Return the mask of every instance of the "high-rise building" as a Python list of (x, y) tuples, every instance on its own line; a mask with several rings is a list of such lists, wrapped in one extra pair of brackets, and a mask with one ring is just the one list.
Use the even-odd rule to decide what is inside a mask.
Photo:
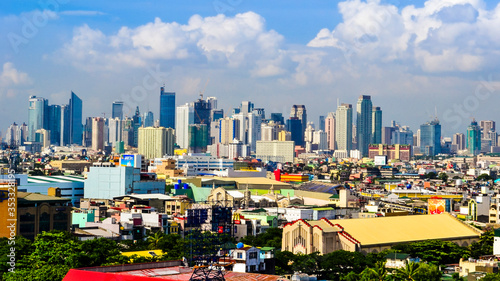
[(146, 159), (161, 158), (167, 155), (174, 155), (174, 147), (175, 141), (174, 130), (171, 128), (167, 128), (161, 127), (157, 128), (151, 127), (146, 127), (144, 128), (139, 128), (139, 141), (138, 150), (139, 154), (144, 155)]
[(83, 128), (82, 117), (83, 119), (82, 110), (82, 100), (73, 92), (71, 92), (71, 97), (69, 101), (70, 127), (70, 144), (82, 145), (83, 137)]
[(289, 131), (291, 135), (291, 139), (295, 144), (296, 145), (303, 146), (304, 144), (304, 132), (302, 129), (302, 124), (301, 120), (297, 117), (290, 117), (287, 121), (287, 131)]
[(112, 105), (112, 117), (113, 119), (118, 118), (121, 120), (123, 119), (123, 106), (125, 104), (121, 101), (114, 101)]
[(361, 95), (358, 100), (357, 105), (356, 133), (356, 137), (357, 147), (363, 157), (368, 155), (368, 146), (372, 139), (372, 107), (371, 97), (367, 95)]
[[(290, 117), (295, 117), (299, 119), (301, 121), (302, 125), (301, 133), (304, 134), (305, 130), (307, 126), (307, 114), (306, 110), (305, 105), (293, 105), (291, 109)], [(295, 145), (303, 145), (303, 143), (295, 143)]]
[(409, 145), (413, 146), (414, 145), (413, 138), (413, 133), (408, 126), (400, 126), (398, 124), (396, 128), (395, 126), (395, 130), (393, 130), (391, 138), (391, 144), (396, 144)]
[(92, 117), (88, 117), (85, 119), (85, 123), (83, 127), (83, 146), (87, 147), (91, 147), (92, 145), (92, 133), (93, 119)]
[(149, 111), (148, 111), (143, 114), (142, 122), (142, 126), (145, 127), (153, 127), (154, 125), (154, 117), (153, 112)]
[(283, 125), (285, 125), (284, 118), (282, 114), (283, 113), (271, 113), (270, 120), (274, 121), (275, 122), (279, 122)]
[(211, 112), (211, 118), (212, 122), (214, 121), (218, 121), (219, 119), (224, 118), (224, 110), (222, 109), (212, 109)]
[(252, 112), (254, 109), (254, 104), (252, 102), (248, 101), (242, 101), (240, 108), (240, 111), (237, 113), (244, 113), (246, 114)]
[(44, 129), (40, 129), (36, 131), (35, 137), (35, 141), (41, 144), (41, 146), (45, 148), (46, 147), (50, 146), (50, 131)]
[(456, 147), (456, 151), (460, 151), (466, 149), (466, 145), (465, 136), (463, 133), (455, 133), (453, 136), (452, 141), (452, 145), (455, 145)]
[(134, 123), (132, 118), (125, 118), (122, 123), (122, 141), (124, 142), (124, 146), (134, 146)]
[(160, 116), (159, 118), (161, 127), (170, 128), (175, 129), (176, 122), (175, 121), (176, 114), (175, 109), (176, 111), (175, 100), (175, 92), (165, 92), (164, 87), (160, 87)]
[(232, 143), (234, 139), (238, 139), (239, 140), (237, 135), (239, 132), (239, 120), (234, 118), (226, 117), (222, 119), (219, 119), (219, 136), (217, 139), (217, 143), (220, 143), (226, 145)]
[(217, 109), (217, 98), (215, 97), (207, 97), (206, 100), (210, 105), (212, 110)]
[(475, 120), (473, 120), (467, 129), (467, 147), (468, 153), (472, 155), (476, 155), (480, 153), (481, 147), (481, 128), (480, 128)]
[(191, 124), (188, 128), (188, 134), (189, 144), (188, 148), (189, 152), (194, 153), (202, 153), (206, 151), (208, 144), (208, 132), (207, 125), (205, 124)]
[(15, 146), (17, 147), (22, 145), (27, 141), (28, 133), (28, 126), (24, 123), (21, 125), (17, 125), (16, 123), (12, 123), (14, 124), (10, 125), (6, 132), (5, 138), (5, 142), (10, 146)]
[(121, 142), (122, 140), (122, 119), (121, 119), (117, 117), (115, 118), (109, 119), (108, 123), (109, 133), (109, 142), (113, 148), (114, 147), (115, 147), (117, 142)]
[(210, 120), (211, 114), (211, 104), (201, 98), (199, 99), (193, 103), (194, 111), (194, 120), (193, 124), (204, 124), (206, 125), (207, 135), (207, 139), (206, 141), (208, 145), (209, 143), (210, 129), (211, 118)]
[(480, 125), (479, 123), (481, 130), (483, 136), (491, 131), (495, 132), (495, 121), (487, 120), (484, 120), (480, 121)]
[(352, 147), (352, 114), (353, 116), (352, 109), (352, 104), (341, 104), (337, 109), (335, 117), (335, 136), (336, 150), (350, 151)]
[(374, 144), (381, 144), (382, 142), (382, 111), (380, 107), (373, 107), (372, 112), (372, 138), (371, 143)]
[(320, 115), (319, 117), (319, 121), (318, 130), (322, 130), (325, 131), (325, 118), (327, 118), (323, 115)]
[(334, 112), (330, 112), (325, 119), (325, 123), (324, 125), (327, 136), (328, 149), (333, 151), (334, 149), (335, 151), (335, 114)]
[(59, 105), (52, 105), (48, 106), (48, 129), (50, 132), (50, 143), (54, 145), (60, 145), (61, 135), (61, 106)]
[(136, 110), (134, 116), (132, 117), (133, 123), (133, 142), (132, 146), (135, 147), (139, 146), (138, 145), (138, 130), (141, 126), (142, 123), (141, 118), (139, 107), (138, 105), (136, 108)]
[(64, 104), (66, 105), (61, 105), (61, 129), (60, 144), (61, 146), (65, 146), (70, 144), (70, 108), (69, 104)]
[(267, 123), (262, 123), (261, 126), (261, 140), (264, 141), (269, 141), (278, 140), (279, 133), (284, 130), (285, 130), (285, 126), (278, 122), (276, 122), (272, 120), (271, 120)]
[(103, 150), (104, 148), (104, 118), (100, 117), (94, 117), (92, 120), (92, 149), (96, 151)]
[(175, 131), (177, 144), (180, 148), (187, 149), (189, 145), (189, 136), (188, 129), (190, 125), (194, 123), (194, 110), (193, 106), (189, 104), (187, 104), (177, 107), (176, 120), (176, 129)]
[(435, 119), (420, 126), (420, 153), (424, 155), (431, 156), (438, 155), (441, 151), (441, 126), (438, 119)]
[(321, 130), (317, 130), (319, 131), (315, 131), (313, 135), (313, 142), (311, 142), (315, 145), (317, 145), (317, 150), (328, 150), (328, 144), (327, 133)]
[(46, 128), (48, 121), (48, 100), (41, 97), (31, 96), (29, 97), (28, 118), (28, 141), (35, 141), (35, 135), (37, 130), (41, 129)]

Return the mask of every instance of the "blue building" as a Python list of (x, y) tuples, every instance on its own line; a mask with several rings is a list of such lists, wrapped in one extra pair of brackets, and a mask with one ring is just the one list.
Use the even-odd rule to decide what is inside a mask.
[(467, 140), (466, 138), (467, 149), (470, 155), (478, 155), (481, 149), (481, 129), (477, 122), (473, 119), (471, 123), (468, 127), (467, 130)]
[(161, 90), (160, 95), (160, 126), (162, 127), (175, 129), (175, 112), (176, 108), (175, 103), (175, 92), (165, 92), (164, 90), (164, 86), (159, 89)]
[(423, 155), (432, 156), (437, 155), (441, 153), (441, 126), (438, 119), (434, 120), (420, 126), (420, 151)]
[(71, 92), (71, 97), (69, 102), (70, 126), (70, 144), (82, 145), (83, 138), (82, 107), (82, 100), (73, 92)]
[(61, 106), (59, 105), (50, 105), (48, 108), (48, 129), (50, 132), (50, 143), (53, 145), (58, 145), (60, 144), (61, 136)]
[(304, 134), (302, 130), (303, 126), (302, 125), (302, 121), (297, 117), (291, 117), (287, 120), (286, 127), (287, 125), (287, 129), (291, 134), (291, 140), (295, 142), (295, 145), (299, 145), (300, 146), (304, 145)]
[(112, 105), (112, 118), (119, 118), (121, 121), (123, 118), (123, 102), (121, 101), (114, 101)]
[(153, 112), (149, 111), (143, 114), (143, 118), (142, 122), (144, 127), (153, 127), (154, 125), (154, 117)]
[(280, 122), (280, 124), (285, 125), (284, 118), (282, 114), (283, 113), (271, 113), (270, 117), (270, 121), (271, 120), (277, 123), (278, 122)]
[(35, 141), (35, 135), (37, 130), (42, 129), (47, 129), (48, 117), (48, 100), (41, 97), (31, 96), (29, 97), (28, 118), (28, 141)]
[(154, 178), (141, 179), (141, 174), (140, 169), (126, 166), (119, 166), (117, 167), (90, 167), (90, 170), (85, 181), (84, 196), (85, 198), (106, 199), (112, 199), (119, 196), (129, 195), (133, 193), (139, 194), (164, 193), (165, 191), (165, 180), (157, 180)]

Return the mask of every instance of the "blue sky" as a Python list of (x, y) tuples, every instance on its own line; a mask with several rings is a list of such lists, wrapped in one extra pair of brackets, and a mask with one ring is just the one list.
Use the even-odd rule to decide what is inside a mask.
[(292, 104), (306, 104), (310, 120), (317, 122), (319, 116), (335, 110), (337, 101), (355, 104), (359, 94), (372, 95), (373, 105), (382, 107), (385, 126), (393, 119), (404, 125), (410, 125), (414, 132), (437, 112), (445, 135), (465, 131), (471, 117), (481, 120), (500, 120), (497, 108), (500, 90), (500, 28), (500, 9), (498, 2), (474, 0), (382, 1), (252, 1), (246, 0), (186, 1), (96, 1), (44, 0), (38, 1), (3, 1), (0, 5), (0, 62), (0, 131), (4, 132), (10, 123), (27, 121), (27, 99), (31, 94), (48, 98), (51, 104), (67, 103), (71, 89), (84, 100), (84, 116), (110, 116), (112, 100), (125, 100), (129, 106), (158, 113), (158, 88), (164, 83), (168, 91), (176, 91), (178, 105), (194, 100), (207, 84), (204, 96), (215, 96), (226, 111), (245, 100), (252, 100), (257, 107), (264, 107), (268, 115), (272, 112), (283, 112), (286, 117)]

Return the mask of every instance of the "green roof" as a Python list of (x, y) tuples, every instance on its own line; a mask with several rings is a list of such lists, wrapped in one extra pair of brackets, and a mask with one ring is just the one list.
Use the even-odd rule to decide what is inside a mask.
[(334, 194), (328, 198), (332, 199), (339, 199), (339, 195), (337, 194)]
[(261, 247), (260, 250), (263, 251), (270, 251), (275, 250), (275, 247)]
[(332, 210), (335, 208), (329, 207), (319, 207), (317, 208), (312, 208), (313, 210), (320, 211)]

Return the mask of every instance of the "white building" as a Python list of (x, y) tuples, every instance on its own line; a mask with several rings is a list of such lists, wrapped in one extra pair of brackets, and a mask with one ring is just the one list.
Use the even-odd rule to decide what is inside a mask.
[(264, 161), (287, 162), (294, 162), (294, 153), (295, 143), (292, 141), (256, 141), (256, 158), (260, 159)]
[(188, 148), (189, 144), (189, 138), (188, 131), (189, 125), (194, 123), (194, 107), (189, 104), (185, 104), (177, 107), (176, 116), (176, 131), (175, 129), (176, 137), (177, 144), (182, 148)]

